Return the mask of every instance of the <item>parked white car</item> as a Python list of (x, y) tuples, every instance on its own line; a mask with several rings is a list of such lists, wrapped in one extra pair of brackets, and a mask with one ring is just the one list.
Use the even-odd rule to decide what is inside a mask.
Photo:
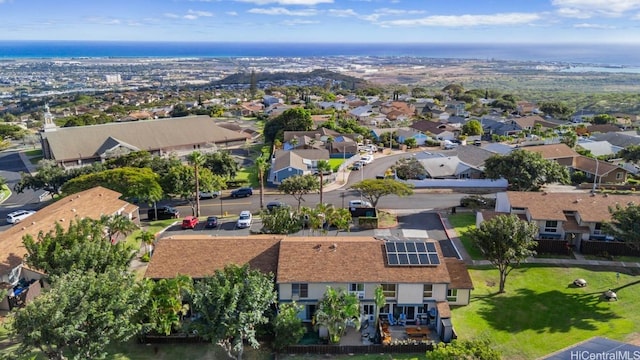
[(216, 198), (221, 195), (221, 191), (200, 191), (199, 196), (200, 199), (212, 199)]
[(371, 203), (367, 201), (363, 200), (352, 200), (350, 201), (349, 202), (349, 207), (352, 208), (371, 208), (373, 207)]
[(36, 213), (35, 211), (29, 210), (18, 210), (8, 214), (6, 219), (7, 223), (13, 224), (17, 223)]
[(362, 161), (363, 165), (365, 165), (369, 164), (373, 162), (374, 158), (372, 155), (363, 155), (365, 156), (361, 156), (360, 161)]
[(252, 215), (250, 211), (246, 210), (245, 210), (241, 212), (237, 221), (236, 227), (239, 228), (247, 228), (251, 227), (252, 219)]

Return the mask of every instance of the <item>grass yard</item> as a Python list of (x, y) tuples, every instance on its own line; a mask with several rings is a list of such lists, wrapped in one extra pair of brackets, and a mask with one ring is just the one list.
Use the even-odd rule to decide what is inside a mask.
[(2, 186), (0, 186), (0, 201), (3, 201), (8, 198), (11, 194), (11, 192), (8, 186), (4, 185)]
[(484, 259), (482, 253), (479, 248), (475, 246), (469, 236), (465, 234), (471, 229), (475, 227), (475, 213), (460, 213), (458, 214), (450, 214), (448, 217), (450, 223), (454, 227), (460, 238), (466, 250), (469, 254), (473, 260), (480, 260)]
[(342, 159), (332, 158), (328, 160), (331, 168), (334, 173), (337, 172), (340, 166), (346, 160)]
[(29, 157), (42, 157), (43, 155), (43, 153), (41, 149), (32, 149), (34, 150), (29, 150), (25, 151), (25, 154)]
[[(640, 294), (640, 272), (636, 269), (617, 269), (599, 268), (591, 270), (585, 268), (551, 267), (528, 265), (515, 270), (507, 277), (505, 294), (496, 294), (498, 287), (498, 271), (492, 268), (469, 269), (475, 286), (470, 305), (452, 309), (452, 322), (459, 337), (465, 339), (487, 336), (502, 353), (504, 359), (534, 359), (596, 336), (600, 336), (623, 341), (632, 334), (640, 331), (640, 302), (636, 302)], [(609, 289), (616, 291), (619, 298), (617, 302), (604, 301), (601, 294)], [(572, 287), (572, 281), (578, 278), (587, 279), (588, 286), (583, 288)], [(620, 271), (620, 279), (616, 280), (616, 271)]]

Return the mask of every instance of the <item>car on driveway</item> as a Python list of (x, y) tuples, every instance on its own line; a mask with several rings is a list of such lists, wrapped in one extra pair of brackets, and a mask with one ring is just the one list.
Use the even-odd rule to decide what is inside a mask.
[(232, 191), (230, 195), (233, 198), (244, 197), (248, 197), (252, 195), (253, 194), (252, 189), (253, 188), (247, 187), (242, 187), (244, 188), (239, 188)]
[(366, 156), (361, 156), (360, 160), (362, 163), (362, 164), (366, 166), (367, 165), (373, 162), (374, 158), (372, 155), (364, 155)]
[(360, 161), (356, 161), (351, 167), (351, 170), (354, 171), (359, 171), (362, 167), (362, 163)]
[(30, 210), (17, 210), (8, 214), (6, 218), (7, 223), (14, 224), (18, 223), (30, 216), (36, 213), (36, 211)]
[(197, 217), (193, 216), (188, 216), (183, 219), (181, 227), (183, 228), (181, 229), (195, 229), (199, 221)]
[(251, 227), (252, 219), (252, 215), (250, 211), (246, 210), (245, 210), (240, 213), (240, 214), (236, 224), (237, 229), (238, 228), (247, 228)]
[(218, 218), (215, 216), (211, 216), (207, 217), (205, 225), (206, 228), (216, 228), (218, 225)]

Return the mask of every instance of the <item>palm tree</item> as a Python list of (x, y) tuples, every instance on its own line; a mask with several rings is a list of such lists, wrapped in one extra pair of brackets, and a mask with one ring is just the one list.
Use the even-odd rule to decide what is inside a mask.
[(138, 234), (136, 238), (138, 240), (139, 240), (146, 245), (146, 253), (150, 253), (151, 251), (151, 247), (153, 244), (155, 240), (155, 235), (149, 231), (145, 230), (144, 230)]
[(198, 217), (200, 216), (200, 204), (199, 191), (200, 193), (199, 184), (199, 169), (205, 162), (205, 157), (198, 151), (194, 151), (188, 156), (188, 160), (190, 164), (194, 167), (195, 189), (195, 197), (196, 205), (195, 216)]
[(107, 231), (107, 235), (110, 241), (115, 242), (119, 237), (119, 235), (125, 235), (125, 236), (129, 234), (138, 228), (138, 226), (126, 216), (118, 214), (119, 215), (109, 216), (103, 215), (100, 220), (100, 221), (105, 227)]
[(352, 323), (358, 331), (360, 327), (360, 306), (358, 298), (353, 294), (348, 294), (342, 289), (333, 289), (330, 285), (327, 289), (323, 298), (318, 305), (318, 309), (314, 315), (314, 322), (316, 329), (320, 327), (326, 327), (329, 333), (330, 343), (334, 344), (339, 343), (341, 338), (344, 334), (348, 323)]
[(323, 202), (323, 197), (324, 173), (330, 171), (331, 169), (330, 163), (326, 160), (318, 160), (316, 165), (317, 169), (320, 179), (320, 186), (319, 190), (320, 196), (320, 204), (324, 203)]
[(334, 138), (330, 136), (328, 138), (327, 136), (326, 143), (327, 143), (329, 147), (329, 151), (331, 155), (333, 152), (333, 148)]
[(265, 174), (269, 166), (269, 164), (264, 156), (261, 156), (256, 159), (255, 163), (259, 181), (260, 185), (260, 208), (263, 209), (264, 207), (264, 185), (265, 181), (264, 180)]

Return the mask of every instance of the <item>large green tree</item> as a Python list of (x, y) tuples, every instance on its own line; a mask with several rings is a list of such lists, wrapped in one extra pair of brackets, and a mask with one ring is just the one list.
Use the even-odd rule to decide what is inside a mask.
[(366, 179), (352, 185), (350, 188), (361, 192), (363, 198), (371, 202), (372, 206), (376, 208), (380, 199), (385, 196), (394, 195), (401, 197), (413, 195), (412, 186), (396, 180), (390, 179)]
[(493, 179), (505, 178), (508, 181), (510, 190), (519, 191), (538, 191), (544, 184), (556, 182), (566, 184), (570, 181), (569, 173), (567, 169), (553, 160), (547, 160), (543, 158), (541, 154), (531, 151), (517, 149), (506, 155), (495, 155), (487, 159), (485, 163), (485, 173), (488, 178)]
[(279, 307), (278, 313), (275, 319), (274, 326), (274, 333), (275, 337), (273, 345), (275, 349), (279, 350), (287, 346), (296, 344), (303, 338), (305, 331), (305, 327), (298, 315), (304, 307), (294, 302), (291, 303), (282, 303)]
[(335, 289), (330, 286), (328, 286), (323, 297), (318, 304), (318, 307), (314, 315), (314, 325), (316, 329), (323, 327), (328, 329), (330, 343), (335, 344), (339, 343), (346, 330), (348, 324), (353, 324), (357, 331), (360, 327), (360, 304), (356, 295), (347, 293), (344, 289)]
[(54, 160), (41, 160), (38, 164), (38, 172), (34, 175), (27, 173), (21, 173), (21, 179), (15, 184), (14, 189), (16, 192), (21, 193), (26, 189), (38, 190), (43, 189), (57, 195), (60, 194), (60, 189), (65, 182), (69, 179), (69, 176), (62, 167), (58, 166)]
[(117, 214), (112, 216), (105, 215), (101, 216), (100, 221), (104, 227), (107, 233), (107, 238), (114, 242), (118, 241), (121, 235), (125, 236), (131, 233), (139, 227), (136, 224), (126, 216), (121, 214)]
[[(169, 195), (178, 197), (189, 202), (192, 208), (193, 215), (196, 216), (196, 204), (195, 202), (197, 197), (194, 191), (196, 187), (196, 179), (194, 167), (180, 164), (171, 168), (166, 176), (161, 179), (161, 183), (164, 190)], [(198, 169), (198, 183), (200, 188), (205, 189), (222, 189), (226, 188), (226, 183), (222, 177), (218, 175), (214, 175), (209, 169), (203, 167)]]
[(302, 226), (299, 217), (291, 213), (291, 209), (287, 206), (283, 206), (281, 207), (277, 207), (270, 211), (268, 210), (262, 210), (261, 215), (262, 223), (264, 232), (272, 234), (288, 234), (295, 233), (301, 230)]
[(640, 249), (640, 206), (636, 203), (630, 203), (625, 206), (618, 204), (614, 207), (608, 208), (611, 215), (611, 220), (605, 223), (605, 231), (610, 234), (622, 239), (626, 245), (633, 249), (638, 250)]
[(53, 286), (22, 308), (13, 312), (12, 332), (20, 342), (19, 353), (32, 356), (32, 350), (37, 349), (49, 359), (61, 360), (70, 358), (79, 360), (90, 359), (102, 359), (106, 357), (109, 343), (124, 342), (139, 332), (140, 326), (136, 320), (140, 310), (147, 301), (149, 291), (146, 282), (136, 282), (134, 275), (117, 268), (111, 268), (104, 272), (96, 272), (91, 269), (83, 270), (77, 269), (53, 279)]
[(216, 151), (218, 152), (208, 153), (204, 155), (204, 167), (205, 167), (212, 171), (212, 173), (223, 177), (229, 179), (235, 178), (239, 169), (239, 165), (238, 164), (229, 151)]
[(135, 198), (140, 199), (149, 203), (160, 200), (164, 194), (159, 182), (160, 177), (149, 168), (135, 168), (125, 167), (106, 170), (87, 174), (76, 177), (66, 182), (62, 187), (61, 192), (65, 194), (71, 194), (86, 190), (98, 186), (102, 186), (121, 193), (126, 198)]
[(500, 276), (499, 285), (499, 293), (503, 293), (505, 287), (506, 279), (510, 272), (516, 267), (525, 259), (536, 254), (534, 249), (537, 245), (535, 239), (538, 233), (538, 228), (536, 223), (525, 221), (520, 219), (515, 215), (499, 215), (487, 221), (483, 222), (480, 226), (469, 231), (468, 234), (474, 243), (482, 252), (485, 258), (498, 268)]
[(566, 103), (557, 101), (551, 101), (547, 102), (540, 103), (539, 110), (550, 116), (561, 119), (567, 119), (574, 113), (575, 109), (567, 105)]
[(477, 120), (473, 119), (468, 121), (462, 126), (462, 133), (465, 135), (473, 136), (482, 135), (483, 133), (483, 129), (481, 123)]
[(298, 204), (297, 210), (300, 210), (301, 202), (304, 201), (304, 196), (310, 193), (318, 190), (320, 186), (318, 179), (312, 175), (308, 174), (306, 175), (298, 175), (287, 178), (278, 186), (278, 190), (286, 194), (293, 196), (297, 200)]
[(618, 154), (618, 156), (622, 157), (624, 160), (629, 161), (636, 163), (640, 160), (640, 145), (631, 145), (621, 150)]
[(617, 119), (613, 116), (608, 114), (598, 114), (593, 117), (592, 122), (595, 124), (604, 124), (615, 123)]
[(49, 275), (61, 275), (73, 270), (87, 271), (92, 270), (99, 273), (106, 272), (108, 268), (114, 267), (122, 271), (126, 270), (133, 256), (132, 250), (123, 242), (112, 244), (104, 225), (100, 220), (86, 219), (72, 220), (66, 230), (60, 223), (56, 223), (55, 229), (47, 233), (39, 233), (37, 238), (27, 234), (22, 239), (27, 252), (26, 263), (31, 267), (44, 272)]
[(199, 334), (213, 343), (220, 345), (232, 359), (242, 359), (245, 341), (256, 349), (260, 345), (256, 336), (256, 327), (269, 321), (265, 313), (276, 302), (277, 296), (274, 285), (274, 279), (272, 274), (264, 274), (256, 270), (249, 269), (248, 265), (240, 267), (236, 265), (229, 265), (222, 270), (218, 270), (210, 277), (202, 279), (196, 283), (193, 298), (194, 311), (201, 315), (198, 325)]
[(283, 131), (308, 131), (313, 129), (313, 122), (311, 118), (311, 114), (309, 111), (302, 108), (293, 108), (285, 111), (280, 115), (270, 120), (265, 124), (264, 131), (264, 137), (267, 142), (272, 142), (276, 139), (283, 140)]
[(169, 336), (173, 331), (179, 330), (182, 324), (182, 318), (187, 314), (189, 307), (185, 300), (190, 297), (193, 290), (193, 280), (189, 277), (182, 274), (170, 279), (161, 279), (150, 284), (151, 290), (148, 301), (143, 310), (143, 315), (145, 319), (144, 332), (152, 332)]

